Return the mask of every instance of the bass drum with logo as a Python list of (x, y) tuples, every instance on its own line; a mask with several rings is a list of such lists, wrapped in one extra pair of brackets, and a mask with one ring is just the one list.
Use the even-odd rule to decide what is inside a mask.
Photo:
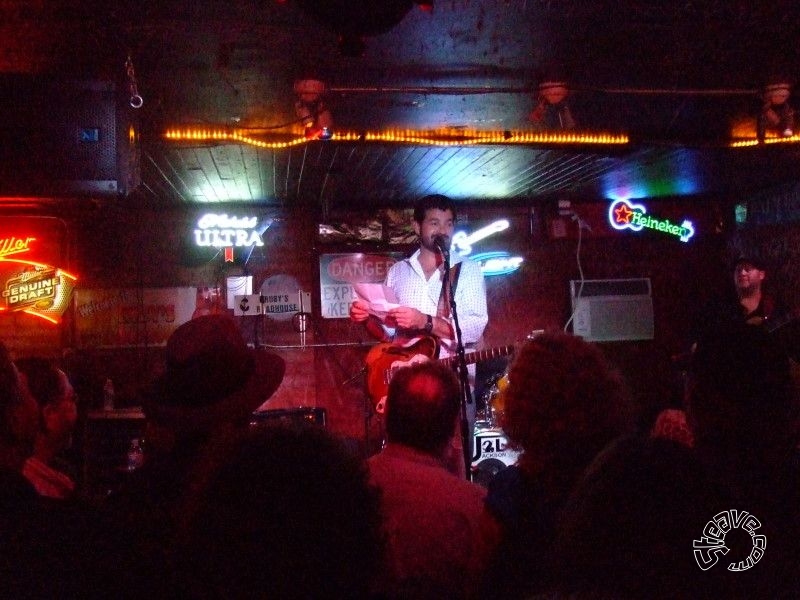
[(482, 395), (483, 407), (476, 413), (474, 453), (471, 464), (471, 478), (473, 482), (486, 487), (496, 474), (507, 467), (516, 463), (520, 453), (515, 449), (509, 446), (509, 442), (502, 428), (502, 420), (504, 412), (504, 393), (508, 385), (508, 374), (506, 372), (494, 377)]

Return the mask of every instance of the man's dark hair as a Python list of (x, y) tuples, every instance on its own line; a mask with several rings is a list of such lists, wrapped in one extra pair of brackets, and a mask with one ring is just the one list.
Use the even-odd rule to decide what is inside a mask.
[(386, 426), (389, 441), (409, 446), (428, 453), (437, 454), (445, 447), (454, 431), (455, 419), (460, 407), (460, 386), (453, 370), (439, 362), (426, 362), (399, 369), (393, 377), (388, 390), (386, 413)]
[(456, 220), (457, 214), (455, 204), (451, 199), (443, 195), (437, 194), (423, 196), (414, 204), (414, 220), (418, 223), (422, 223), (428, 210), (437, 209), (444, 211), (448, 210), (452, 212), (454, 221)]

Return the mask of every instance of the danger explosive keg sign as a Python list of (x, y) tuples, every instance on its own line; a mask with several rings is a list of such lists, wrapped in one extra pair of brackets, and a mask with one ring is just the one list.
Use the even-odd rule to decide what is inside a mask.
[(353, 283), (379, 283), (383, 282), (390, 267), (405, 256), (400, 252), (387, 252), (385, 253), (356, 253), (326, 254), (320, 256), (320, 278), (321, 310), (322, 318), (349, 318), (349, 307), (354, 298), (353, 291)]

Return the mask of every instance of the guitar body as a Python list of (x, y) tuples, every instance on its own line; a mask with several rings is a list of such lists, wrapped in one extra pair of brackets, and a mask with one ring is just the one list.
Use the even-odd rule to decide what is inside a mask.
[(377, 412), (382, 413), (384, 404), (388, 391), (390, 376), (394, 369), (400, 368), (424, 361), (437, 358), (439, 350), (438, 342), (435, 338), (425, 336), (405, 347), (390, 343), (384, 343), (378, 344), (370, 349), (366, 357), (366, 381), (368, 393), (375, 403)]
[[(382, 343), (371, 348), (366, 357), (366, 381), (368, 394), (375, 404), (375, 408), (378, 413), (383, 413), (390, 379), (395, 370), (404, 367), (420, 362), (431, 360), (436, 360), (451, 367), (456, 365), (459, 357), (454, 356), (438, 359), (439, 346), (437, 338), (425, 336), (416, 339), (405, 346), (388, 343)], [(463, 359), (465, 364), (473, 364), (479, 361), (510, 355), (514, 350), (514, 345), (508, 345), (472, 352), (464, 355)]]

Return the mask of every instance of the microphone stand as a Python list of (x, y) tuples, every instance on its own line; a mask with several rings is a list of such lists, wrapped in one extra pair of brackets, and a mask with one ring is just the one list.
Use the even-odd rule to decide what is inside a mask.
[(462, 339), (462, 333), (459, 325), (456, 301), (451, 289), (448, 294), (447, 288), (450, 284), (450, 261), (449, 250), (440, 248), (443, 258), (444, 275), (443, 280), (444, 292), (449, 298), (449, 302), (456, 339), (456, 353), (459, 379), (461, 391), (460, 406), (460, 417), (463, 457), (465, 469), (465, 476), (469, 481), (471, 470), (471, 448), (467, 404), (473, 404), (472, 392), (469, 384), (468, 371), (465, 356), (465, 351)]

